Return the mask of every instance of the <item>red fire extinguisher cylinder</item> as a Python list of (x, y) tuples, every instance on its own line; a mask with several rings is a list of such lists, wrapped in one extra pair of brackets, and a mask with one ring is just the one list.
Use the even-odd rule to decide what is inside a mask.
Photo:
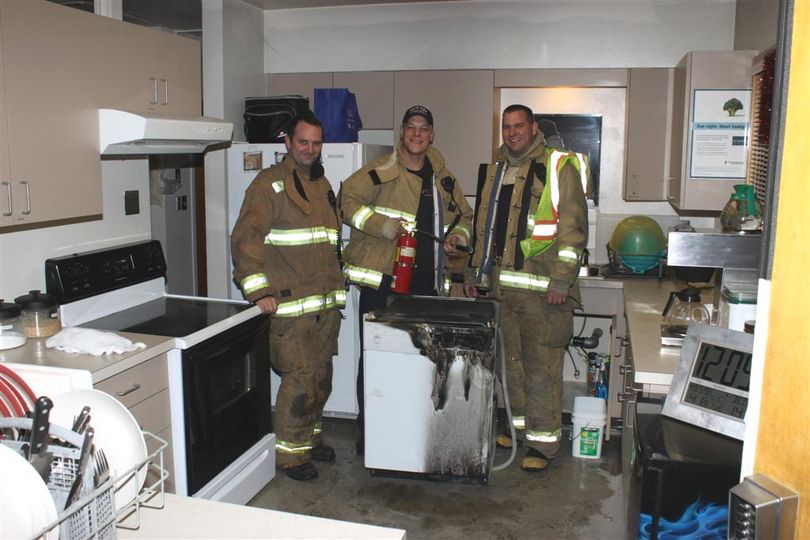
[(392, 291), (401, 294), (410, 294), (413, 271), (413, 267), (416, 255), (417, 241), (412, 233), (401, 235), (398, 240), (397, 247), (397, 253), (392, 274), (393, 278), (391, 286)]

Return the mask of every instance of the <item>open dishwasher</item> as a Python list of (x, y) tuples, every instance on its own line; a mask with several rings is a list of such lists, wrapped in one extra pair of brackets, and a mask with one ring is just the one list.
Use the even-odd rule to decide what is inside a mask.
[(421, 476), (434, 479), (479, 483), (488, 482), (494, 455), (493, 427), (495, 423), (494, 393), (498, 315), (498, 304), (492, 300), (434, 297), (404, 296), (394, 298), (386, 308), (367, 314), (364, 326), (365, 464), (375, 474), (402, 476)]

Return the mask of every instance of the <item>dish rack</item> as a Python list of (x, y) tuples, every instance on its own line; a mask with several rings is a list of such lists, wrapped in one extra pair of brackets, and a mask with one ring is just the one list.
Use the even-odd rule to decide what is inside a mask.
[[(142, 461), (116, 477), (110, 477), (99, 486), (95, 486), (92, 474), (84, 474), (80, 491), (81, 497), (65, 509), (68, 496), (78, 472), (82, 435), (51, 423), (50, 436), (65, 441), (75, 448), (54, 444), (48, 445), (48, 450), (53, 456), (47, 485), (57, 509), (63, 508), (56, 519), (34, 534), (31, 539), (45, 538), (58, 528), (59, 540), (112, 539), (117, 538), (116, 527), (135, 530), (140, 527), (140, 507), (163, 509), (165, 502), (164, 482), (168, 477), (168, 471), (164, 468), (163, 452), (167, 446), (166, 441), (149, 432), (142, 431), (146, 444), (157, 448)], [(131, 480), (137, 482), (140, 475), (148, 478), (150, 471), (157, 479), (150, 484), (145, 485), (133, 499), (121, 508), (115, 509), (116, 486), (123, 487)], [(25, 418), (0, 418), (0, 429), (31, 430), (32, 420)], [(0, 439), (0, 443), (21, 453), (27, 442), (18, 440)]]

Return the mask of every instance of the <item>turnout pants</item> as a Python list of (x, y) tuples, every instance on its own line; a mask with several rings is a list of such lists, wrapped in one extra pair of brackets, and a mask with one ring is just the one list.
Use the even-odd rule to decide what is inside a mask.
[(550, 458), (555, 457), (560, 447), (561, 429), (562, 373), (564, 348), (571, 338), (573, 327), (573, 314), (570, 305), (554, 306), (547, 304), (545, 296), (526, 291), (501, 290), (499, 295), (501, 302), (501, 327), (503, 334), (507, 376), (507, 386), (514, 422), (519, 438), (525, 440), (526, 445), (539, 451)]
[(323, 408), (331, 392), (333, 367), (332, 358), (337, 352), (337, 341), (341, 318), (339, 310), (333, 309), (325, 312), (293, 318), (273, 318), (270, 329), (270, 349), (271, 363), (282, 379), (276, 401), (274, 426), (277, 439), (276, 446), (277, 466), (283, 469), (290, 468), (310, 461), (310, 450), (321, 444), (321, 424)]

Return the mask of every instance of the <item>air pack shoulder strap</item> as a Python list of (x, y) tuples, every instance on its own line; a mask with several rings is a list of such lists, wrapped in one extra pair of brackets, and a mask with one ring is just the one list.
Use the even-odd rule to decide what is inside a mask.
[[(481, 197), (484, 185), (486, 181), (489, 164), (485, 163), (479, 165), (476, 191), (475, 206), (473, 219), (475, 224), (478, 223), (480, 204), (481, 206)], [(473, 227), (471, 242), (471, 247), (475, 248), (477, 240), (476, 229), (478, 227)], [(468, 266), (472, 266), (472, 257), (468, 257)]]
[(374, 185), (381, 185), (381, 180), (376, 170), (374, 169), (373, 169), (369, 171), (369, 175)]

